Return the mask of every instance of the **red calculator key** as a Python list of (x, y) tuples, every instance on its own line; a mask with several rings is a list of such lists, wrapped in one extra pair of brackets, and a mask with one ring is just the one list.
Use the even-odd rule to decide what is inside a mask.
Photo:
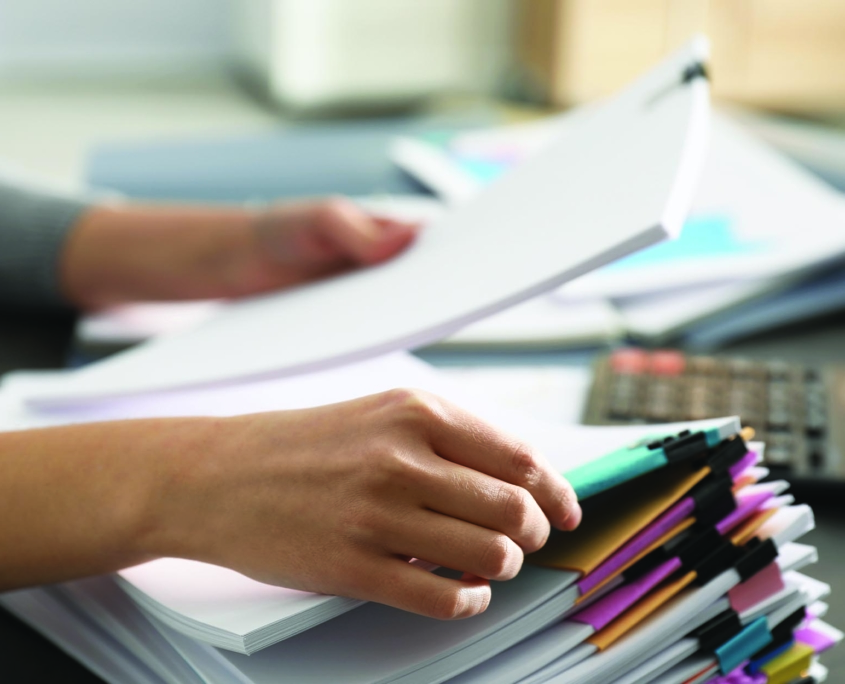
[(652, 353), (650, 361), (650, 370), (652, 374), (667, 376), (679, 375), (683, 373), (686, 365), (685, 357), (679, 352), (668, 350), (661, 350)]
[(613, 371), (620, 374), (641, 374), (647, 371), (649, 364), (649, 354), (643, 350), (632, 348), (624, 348), (614, 351), (611, 355), (610, 360)]

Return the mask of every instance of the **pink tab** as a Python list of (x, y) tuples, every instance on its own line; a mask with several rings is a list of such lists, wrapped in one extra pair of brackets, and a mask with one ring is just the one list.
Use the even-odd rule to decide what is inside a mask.
[(727, 593), (733, 610), (739, 613), (744, 612), (769, 597), (786, 588), (785, 587), (777, 562), (773, 562), (744, 582), (734, 587)]

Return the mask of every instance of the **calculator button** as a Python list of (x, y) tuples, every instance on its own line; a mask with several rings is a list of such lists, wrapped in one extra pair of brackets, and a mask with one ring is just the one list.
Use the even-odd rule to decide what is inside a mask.
[(791, 435), (769, 434), (769, 436), (764, 453), (765, 460), (770, 464), (781, 466), (788, 465), (792, 462), (792, 458), (794, 445)]
[(789, 380), (793, 368), (789, 363), (778, 361), (772, 361), (767, 364), (768, 373), (770, 380), (779, 381), (784, 381)]
[(814, 442), (809, 445), (809, 451), (808, 462), (810, 467), (815, 470), (823, 470), (826, 464), (824, 443)]
[(643, 350), (628, 348), (616, 350), (610, 357), (611, 367), (614, 372), (621, 374), (637, 374), (646, 372), (649, 364), (649, 354)]
[(681, 353), (667, 350), (655, 351), (651, 356), (649, 368), (651, 373), (655, 375), (668, 376), (680, 375), (684, 371), (686, 364), (685, 358)]

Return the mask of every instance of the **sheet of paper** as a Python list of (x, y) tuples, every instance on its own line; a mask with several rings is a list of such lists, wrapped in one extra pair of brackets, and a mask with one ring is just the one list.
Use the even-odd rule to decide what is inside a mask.
[(79, 613), (47, 593), (42, 587), (3, 594), (0, 598), (0, 604), (15, 615), (51, 640), (93, 672), (108, 682), (119, 682), (127, 684), (162, 684), (160, 679), (107, 633), (81, 618)]
[(296, 374), (358, 361), (391, 351), (414, 348), (442, 339), (473, 322), (544, 292), (679, 231), (705, 156), (709, 108), (707, 82), (702, 78), (685, 79), (683, 73), (706, 56), (706, 44), (695, 41), (613, 98), (545, 150), (470, 201), (431, 223), (407, 251), (387, 263), (289, 290), (231, 304), (207, 322), (190, 331), (158, 339), (76, 372), (74, 378), (50, 388), (44, 387), (26, 397), (31, 405), (69, 404), (170, 389), (228, 383), (253, 378)]
[[(841, 228), (845, 203), (832, 188), (733, 122), (731, 114), (718, 112), (714, 115), (710, 149), (690, 216), (678, 240), (653, 247), (564, 286), (565, 295), (585, 298), (666, 292), (689, 286), (707, 286), (727, 281), (765, 279), (828, 261), (845, 250), (845, 233)], [(449, 201), (466, 201), (491, 182), (538, 153), (579, 120), (570, 112), (539, 121), (471, 132), (457, 132), (448, 140), (425, 138), (401, 141), (395, 148), (397, 163)]]
[(432, 345), (436, 349), (484, 350), (495, 349), (551, 350), (572, 347), (584, 347), (620, 339), (624, 333), (619, 315), (611, 304), (601, 299), (590, 300), (568, 299), (546, 294), (517, 305), (467, 326), (451, 336)]
[[(569, 575), (574, 582), (575, 574), (529, 567), (526, 576), (494, 585), (494, 598), (486, 612), (470, 620), (442, 622), (373, 604), (369, 604), (296, 637), (248, 657), (232, 653), (220, 653), (256, 683), (275, 681), (280, 671), (293, 681), (342, 681), (350, 684), (389, 681), (408, 674), (408, 681), (426, 682), (441, 679), (436, 676), (427, 676), (419, 672), (426, 664), (440, 664), (449, 655), (466, 656), (465, 650), (487, 637), (491, 639), (483, 649), (483, 658), (520, 640), (518, 633), (501, 631), (504, 625), (559, 596), (567, 595), (564, 578)], [(574, 601), (574, 591), (568, 599)]]

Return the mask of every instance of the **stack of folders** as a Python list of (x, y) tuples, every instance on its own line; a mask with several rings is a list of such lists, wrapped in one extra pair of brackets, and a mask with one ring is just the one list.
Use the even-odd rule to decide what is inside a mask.
[(794, 505), (783, 482), (768, 482), (759, 462), (764, 448), (733, 417), (704, 423), (609, 428), (556, 425), (491, 405), (402, 351), (444, 338), (458, 329), (679, 232), (704, 158), (708, 104), (701, 43), (675, 55), (579, 123), (580, 128), (429, 227), (411, 249), (386, 265), (226, 307), (197, 329), (159, 339), (85, 369), (57, 374), (16, 374), (0, 385), (0, 430), (141, 417), (220, 416), (325, 405), (403, 386), (431, 391), (537, 446), (570, 481), (582, 501), (584, 520), (576, 532), (554, 534), (513, 580), (494, 584), (491, 604), (483, 614), (461, 621), (441, 622), (380, 605), (261, 584), (229, 570), (183, 559), (161, 559), (108, 576), (9, 593), (0, 602), (111, 683), (186, 682), (260, 684), (273, 682), (414, 683), (456, 682), (683, 683), (730, 677), (735, 681), (789, 683), (805, 675), (824, 678), (816, 655), (841, 639), (841, 633), (821, 622), (828, 587), (798, 572), (816, 559), (816, 550), (797, 541), (814, 526), (810, 508)]
[[(576, 488), (585, 511), (582, 525), (573, 533), (554, 533), (544, 548), (530, 557), (515, 580), (494, 584), (492, 602), (485, 614), (457, 622), (441, 622), (380, 605), (263, 585), (224, 568), (181, 559), (161, 559), (108, 576), (5, 594), (0, 603), (110, 682), (278, 682), (572, 682), (699, 682), (744, 672), (755, 682), (789, 682), (806, 672), (821, 672), (816, 655), (841, 640), (842, 633), (820, 621), (829, 587), (798, 572), (816, 559), (816, 550), (797, 541), (814, 526), (810, 508), (793, 504), (784, 481), (760, 482), (768, 472), (758, 465), (764, 446), (742, 431), (736, 418), (688, 425), (599, 428), (548, 426), (502, 413), (449, 387), (435, 371), (403, 354), (295, 379), (265, 381), (234, 389), (198, 390), (164, 398), (111, 405), (107, 418), (180, 413), (234, 412), (241, 396), (250, 395), (254, 406), (285, 406), (370, 392), (394, 382), (412, 383), (458, 399), (484, 416), (535, 434), (539, 442), (565, 444), (549, 454)], [(37, 412), (20, 406), (21, 388), (46, 378), (20, 376), (5, 383), (0, 402), (6, 428), (96, 419), (103, 409), (84, 408)]]

